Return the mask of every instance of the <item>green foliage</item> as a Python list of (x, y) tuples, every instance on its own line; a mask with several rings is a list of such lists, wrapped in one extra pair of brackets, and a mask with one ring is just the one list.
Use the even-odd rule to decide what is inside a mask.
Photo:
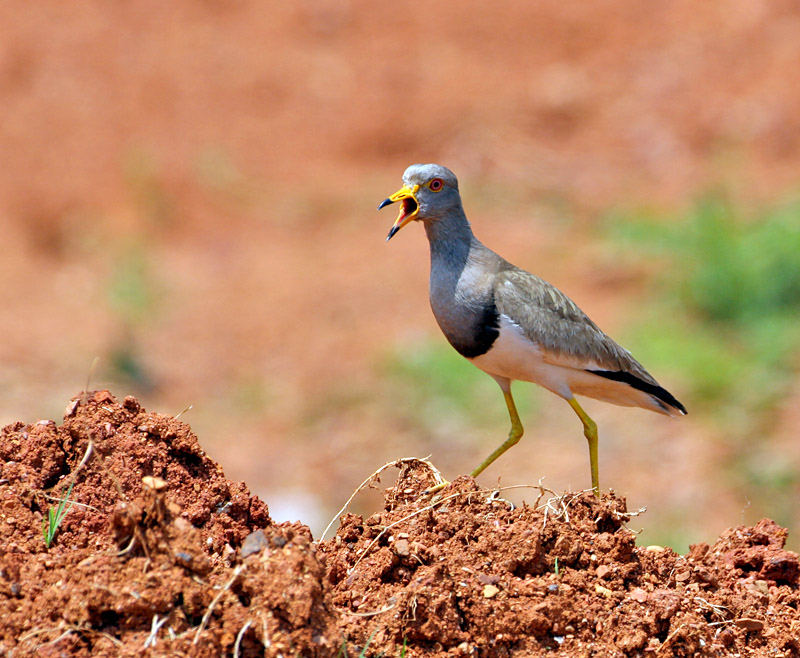
[(108, 304), (117, 320), (118, 328), (116, 339), (107, 357), (107, 363), (111, 366), (113, 378), (134, 385), (141, 391), (147, 391), (153, 384), (139, 347), (137, 339), (141, 327), (152, 324), (157, 316), (161, 293), (156, 277), (152, 256), (143, 240), (133, 240), (117, 246), (106, 284), (106, 293)]
[(691, 259), (681, 259), (688, 269), (681, 294), (693, 307), (712, 321), (748, 325), (800, 310), (800, 203), (771, 209), (761, 216), (741, 219), (729, 204), (713, 197), (700, 205), (688, 222), (686, 237), (687, 254)]
[[(721, 429), (719, 476), (750, 503), (757, 516), (767, 515), (789, 525), (796, 505), (797, 476), (794, 465), (769, 441), (770, 431), (800, 363), (800, 199), (748, 212), (719, 194), (703, 198), (684, 216), (621, 216), (610, 222), (610, 234), (628, 249), (622, 254), (652, 272), (657, 266), (657, 274), (647, 294), (645, 319), (625, 341), (644, 364), (665, 378), (670, 370), (685, 381), (678, 387), (690, 413), (705, 412)], [(685, 535), (685, 519), (681, 514), (671, 522), (667, 520), (648, 541), (676, 547), (696, 539)]]
[(140, 242), (135, 242), (120, 248), (114, 259), (108, 282), (107, 294), (110, 305), (124, 322), (132, 325), (147, 320), (153, 313), (158, 297), (155, 284), (151, 259), (144, 244)]
[(42, 528), (44, 540), (47, 548), (51, 546), (56, 532), (61, 523), (71, 507), (74, 501), (68, 501), (74, 485), (74, 481), (70, 485), (64, 497), (60, 500), (58, 505), (55, 509), (52, 507), (48, 509), (47, 513), (43, 519)]
[(114, 379), (136, 387), (138, 391), (147, 391), (152, 387), (153, 383), (131, 332), (126, 332), (120, 341), (109, 351), (108, 358), (111, 373)]
[(648, 302), (652, 313), (633, 340), (644, 362), (670, 365), (687, 375), (694, 398), (717, 402), (724, 399), (755, 410), (772, 401), (792, 374), (792, 353), (800, 349), (800, 331), (796, 330), (800, 308), (800, 201), (791, 202), (747, 215), (717, 194), (701, 200), (684, 219), (621, 217), (611, 223), (611, 234), (650, 262), (658, 258), (664, 263), (653, 300)]

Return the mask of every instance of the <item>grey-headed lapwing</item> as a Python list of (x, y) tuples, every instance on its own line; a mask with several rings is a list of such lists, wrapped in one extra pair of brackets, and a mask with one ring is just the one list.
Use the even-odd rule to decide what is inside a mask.
[(604, 333), (572, 300), (548, 282), (515, 266), (484, 246), (473, 234), (463, 209), (456, 176), (448, 169), (437, 164), (411, 165), (403, 174), (403, 187), (380, 204), (379, 209), (399, 201), (401, 210), (389, 233), (387, 241), (412, 220), (423, 222), (430, 245), (431, 268), (429, 298), (434, 315), (445, 337), (458, 352), (496, 380), (504, 395), (512, 425), (507, 440), (470, 473), (474, 478), (519, 440), (524, 431), (510, 389), (513, 380), (536, 383), (566, 400), (582, 422), (589, 446), (592, 488), (599, 495), (597, 426), (573, 396), (582, 395), (619, 405), (639, 407), (671, 416), (686, 415), (685, 407), (665, 389), (625, 350)]

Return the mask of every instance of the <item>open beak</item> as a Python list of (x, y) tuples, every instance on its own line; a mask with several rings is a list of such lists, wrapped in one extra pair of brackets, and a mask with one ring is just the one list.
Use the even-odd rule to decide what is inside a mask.
[(399, 214), (386, 239), (387, 241), (393, 237), (400, 229), (411, 221), (415, 219), (419, 209), (419, 205), (415, 196), (420, 187), (418, 184), (411, 187), (404, 185), (402, 188), (383, 201), (378, 207), (378, 211), (386, 206), (399, 201), (401, 204)]

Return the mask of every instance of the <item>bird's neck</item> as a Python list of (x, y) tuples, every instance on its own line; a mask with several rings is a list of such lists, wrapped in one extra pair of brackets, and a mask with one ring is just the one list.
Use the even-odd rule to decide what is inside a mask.
[(456, 286), (462, 272), (467, 265), (472, 247), (477, 242), (473, 234), (468, 221), (462, 210), (460, 212), (450, 213), (446, 218), (424, 222), (430, 246), (430, 259), (431, 263), (430, 282), (431, 300), (435, 307), (437, 302), (455, 295)]
[(456, 212), (451, 212), (446, 218), (425, 221), (424, 225), (430, 246), (432, 262), (440, 257), (450, 258), (454, 257), (459, 260), (465, 260), (474, 238), (470, 225), (462, 209), (458, 208)]

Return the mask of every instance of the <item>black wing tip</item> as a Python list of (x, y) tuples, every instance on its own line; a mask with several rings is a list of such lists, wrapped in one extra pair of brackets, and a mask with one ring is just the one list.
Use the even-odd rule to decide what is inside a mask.
[(625, 383), (636, 389), (640, 390), (653, 396), (661, 403), (666, 406), (676, 409), (683, 415), (688, 415), (688, 412), (683, 404), (676, 399), (670, 392), (658, 385), (647, 382), (626, 371), (587, 370), (587, 372), (612, 380)]

